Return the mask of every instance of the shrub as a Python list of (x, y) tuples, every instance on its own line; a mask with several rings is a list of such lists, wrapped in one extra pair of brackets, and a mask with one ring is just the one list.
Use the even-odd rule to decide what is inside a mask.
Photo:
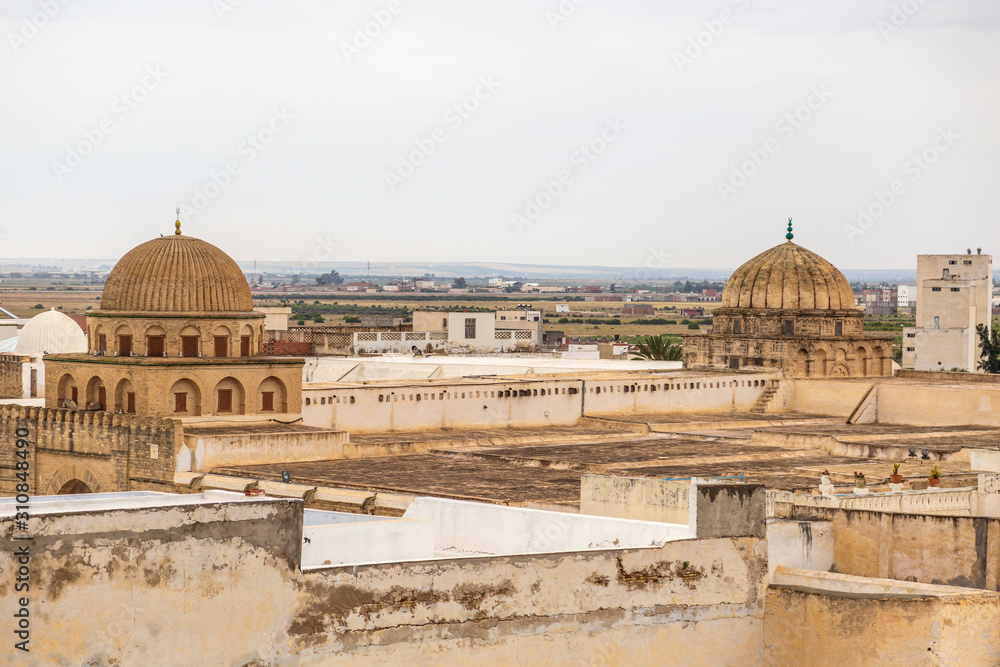
[(32, 307), (34, 309), (44, 309), (44, 306), (41, 304), (37, 304)]
[(687, 328), (690, 330), (699, 330), (700, 328), (700, 324), (692, 322), (688, 324)]

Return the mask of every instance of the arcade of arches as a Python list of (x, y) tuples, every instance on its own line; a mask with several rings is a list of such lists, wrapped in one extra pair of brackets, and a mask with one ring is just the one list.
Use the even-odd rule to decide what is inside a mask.
[(46, 360), (56, 381), (47, 389), (54, 407), (76, 405), (81, 409), (106, 411), (118, 413), (182, 418), (186, 417), (258, 415), (265, 416), (298, 413), (301, 400), (301, 359), (270, 358), (242, 364), (179, 364), (147, 365), (142, 358), (116, 360), (112, 363), (88, 364), (60, 357)]

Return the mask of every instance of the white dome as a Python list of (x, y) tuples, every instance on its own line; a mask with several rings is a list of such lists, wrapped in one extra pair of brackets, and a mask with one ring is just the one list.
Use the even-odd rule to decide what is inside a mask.
[(38, 354), (86, 353), (87, 349), (86, 335), (79, 325), (68, 316), (53, 309), (31, 318), (19, 333), (15, 353), (25, 355)]

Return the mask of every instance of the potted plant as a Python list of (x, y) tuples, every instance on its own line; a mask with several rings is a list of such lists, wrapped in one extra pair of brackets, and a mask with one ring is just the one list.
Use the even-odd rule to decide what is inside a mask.
[(929, 482), (930, 487), (937, 487), (940, 482), (940, 472), (938, 468), (937, 464), (935, 464), (930, 473)]
[(893, 472), (890, 477), (890, 482), (894, 484), (900, 484), (903, 482), (903, 478), (898, 472), (900, 465), (899, 461), (898, 462), (893, 463)]
[(855, 471), (854, 475), (855, 485), (856, 489), (853, 489), (853, 493), (857, 495), (868, 495), (868, 490), (866, 487), (866, 481), (864, 473)]

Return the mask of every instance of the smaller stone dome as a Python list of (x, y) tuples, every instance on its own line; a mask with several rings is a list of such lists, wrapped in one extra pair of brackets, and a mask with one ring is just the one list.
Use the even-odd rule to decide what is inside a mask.
[(852, 288), (843, 274), (829, 262), (818, 255), (794, 243), (790, 240), (763, 252), (740, 266), (730, 277), (725, 286), (721, 301), (724, 308), (806, 310), (856, 310)]
[(85, 333), (75, 321), (64, 313), (52, 309), (30, 319), (19, 333), (15, 353), (24, 355), (39, 354), (66, 354), (87, 352), (87, 341)]

